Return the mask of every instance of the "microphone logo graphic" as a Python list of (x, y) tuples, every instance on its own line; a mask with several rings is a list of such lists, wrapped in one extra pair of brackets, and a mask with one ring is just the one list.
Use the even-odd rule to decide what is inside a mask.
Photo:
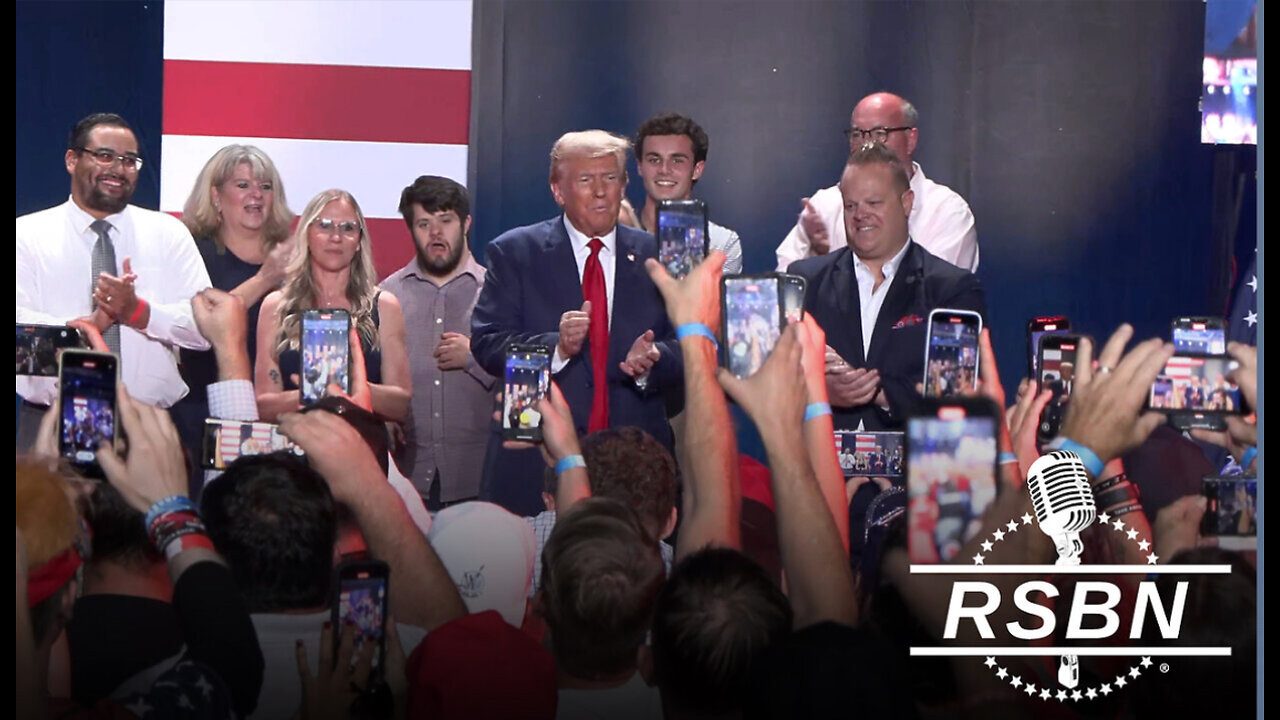
[[(1087, 471), (1079, 456), (1072, 452), (1058, 450), (1042, 456), (1033, 463), (1028, 474), (1028, 485), (1039, 528), (1052, 539), (1059, 555), (1056, 565), (1079, 565), (1083, 546), (1079, 534), (1096, 520), (1096, 507)], [(1068, 688), (1075, 688), (1079, 682), (1079, 656), (1064, 655), (1061, 659), (1058, 675), (1059, 683)]]
[(1083, 546), (1078, 534), (1096, 520), (1096, 508), (1088, 474), (1083, 463), (1075, 453), (1058, 450), (1042, 456), (1033, 463), (1028, 474), (1028, 486), (1039, 528), (1053, 540), (1058, 553), (1057, 565), (1079, 565)]

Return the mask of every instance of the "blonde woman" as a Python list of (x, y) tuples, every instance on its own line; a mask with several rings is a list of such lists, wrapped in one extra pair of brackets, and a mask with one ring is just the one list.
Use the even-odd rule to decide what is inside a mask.
[[(294, 215), (287, 203), (279, 174), (272, 160), (257, 147), (236, 144), (224, 147), (214, 154), (203, 167), (183, 208), (183, 222), (189, 228), (209, 274), (212, 286), (238, 296), (248, 312), (247, 348), (251, 364), (256, 354), (256, 327), (261, 299), (269, 292), (281, 286), (294, 246), (289, 234)], [(209, 416), (206, 388), (219, 377), (214, 352), (182, 350), (180, 355), (180, 370), (190, 392), (172, 408), (172, 416), (187, 448), (200, 448), (205, 418)], [(191, 490), (197, 494), (202, 485), (202, 474), (193, 470)]]
[(300, 338), (302, 313), (315, 309), (344, 309), (350, 312), (352, 327), (358, 331), (370, 386), (374, 412), (396, 423), (407, 418), (412, 391), (403, 314), (397, 298), (377, 287), (368, 231), (364, 216), (354, 198), (343, 190), (326, 190), (312, 199), (304, 210), (294, 235), (297, 246), (282, 289), (271, 293), (262, 301), (257, 330), (259, 351), (255, 363), (255, 386), (261, 419), (274, 422), (281, 414), (300, 409), (299, 379), (301, 374)]

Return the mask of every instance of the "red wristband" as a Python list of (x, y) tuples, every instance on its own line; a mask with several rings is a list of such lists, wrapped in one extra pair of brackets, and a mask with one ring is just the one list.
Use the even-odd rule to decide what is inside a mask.
[(143, 299), (139, 298), (134, 313), (127, 319), (127, 324), (131, 326), (135, 325), (142, 317), (147, 306), (147, 302)]

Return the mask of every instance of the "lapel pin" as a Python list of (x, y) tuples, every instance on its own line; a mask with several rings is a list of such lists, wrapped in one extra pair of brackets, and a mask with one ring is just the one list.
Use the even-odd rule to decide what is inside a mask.
[(629, 262), (634, 262), (635, 258), (634, 254), (628, 252), (627, 257), (627, 258)]

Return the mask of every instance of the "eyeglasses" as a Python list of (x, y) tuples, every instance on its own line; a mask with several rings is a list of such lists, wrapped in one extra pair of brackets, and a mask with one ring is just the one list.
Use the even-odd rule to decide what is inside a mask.
[(331, 236), (337, 234), (349, 238), (358, 237), (361, 233), (360, 225), (356, 222), (350, 221), (337, 222), (328, 218), (319, 218), (313, 224), (318, 230)]
[(85, 147), (76, 147), (77, 151), (91, 155), (98, 164), (107, 167), (114, 165), (118, 161), (122, 163), (126, 169), (140, 170), (144, 160), (136, 154), (118, 154), (113, 150), (106, 148), (91, 150)]
[(888, 127), (887, 128), (881, 127), (865, 130), (855, 127), (847, 129), (843, 132), (849, 140), (860, 140), (866, 142), (871, 142), (882, 143), (886, 142), (890, 134), (897, 131), (902, 131), (914, 129), (913, 126)]

